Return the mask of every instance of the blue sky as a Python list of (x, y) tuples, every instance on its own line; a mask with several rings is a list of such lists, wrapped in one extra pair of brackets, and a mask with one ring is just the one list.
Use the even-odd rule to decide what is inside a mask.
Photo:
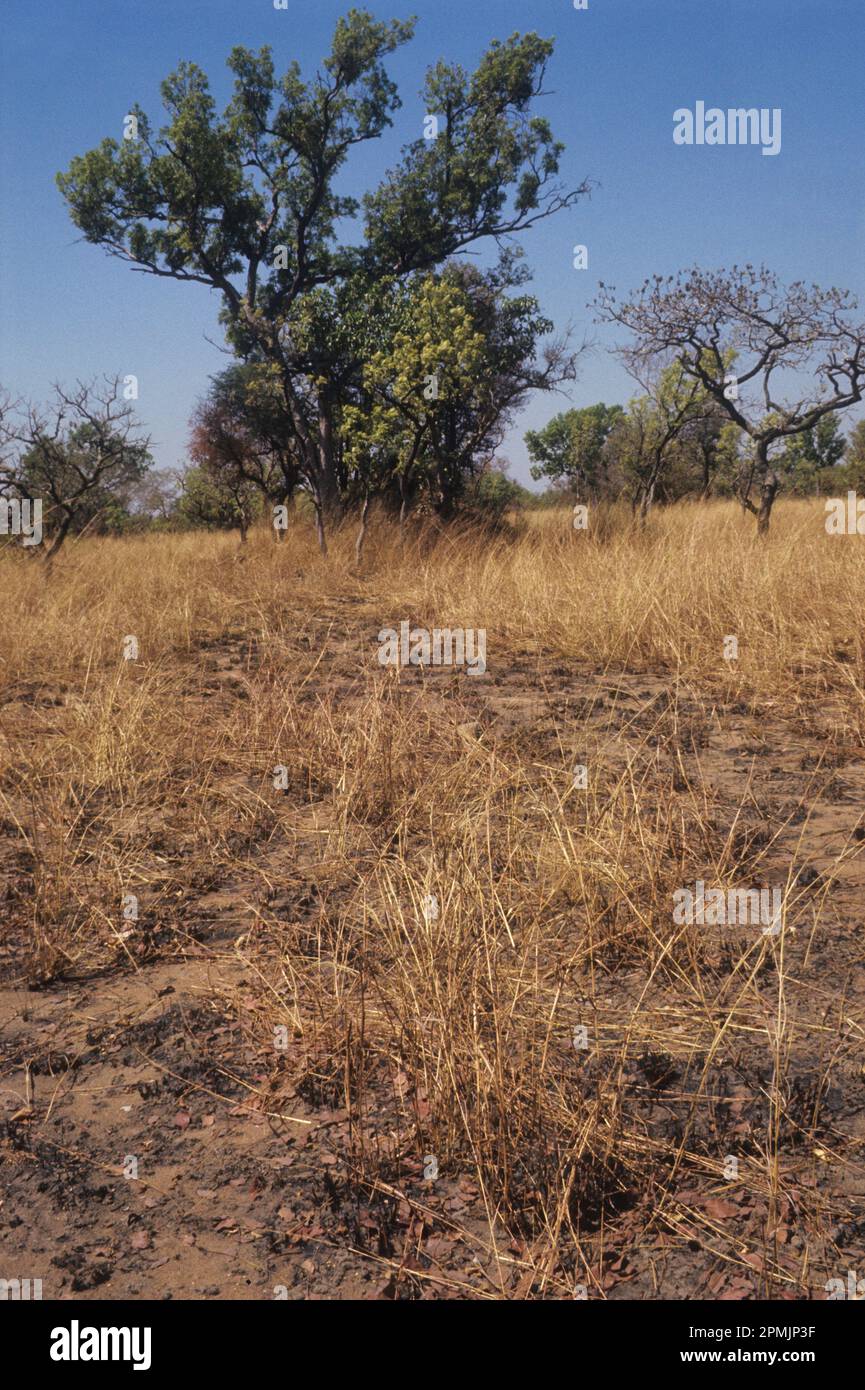
[[(472, 66), (491, 38), (533, 30), (557, 40), (541, 110), (566, 146), (562, 170), (566, 183), (595, 182), (592, 198), (522, 236), (541, 306), (556, 323), (598, 340), (568, 396), (574, 405), (628, 400), (632, 384), (608, 351), (613, 331), (595, 327), (588, 306), (601, 279), (625, 291), (655, 272), (765, 261), (783, 277), (851, 289), (865, 307), (865, 106), (862, 75), (865, 5), (862, 0), (593, 0), (579, 12), (570, 0), (377, 0), (364, 6), (380, 18), (418, 16), (416, 38), (388, 62), (404, 102), (387, 137), (356, 152), (342, 187), (354, 194), (375, 183), (405, 141), (420, 134), (424, 113), (418, 96), (426, 66), (441, 57)], [(335, 19), (349, 8), (348, 0), (291, 0), (288, 11), (276, 11), (271, 0), (55, 0), (5, 0), (0, 57), (0, 381), (16, 396), (45, 398), (53, 380), (68, 382), (106, 372), (135, 373), (140, 383), (139, 415), (152, 434), (159, 467), (182, 465), (190, 410), (212, 374), (224, 367), (215, 293), (139, 274), (80, 240), (54, 183), (55, 173), (106, 136), (121, 137), (124, 115), (136, 101), (160, 124), (159, 81), (184, 58), (207, 70), (220, 108), (231, 94), (224, 60), (233, 44), (272, 45), (279, 70), (294, 57), (310, 73), (326, 52)], [(684, 147), (673, 144), (673, 111), (700, 101), (710, 106), (782, 108), (782, 151), (766, 158), (757, 147)], [(536, 397), (512, 430), (503, 450), (519, 479), (529, 479), (523, 436), (570, 403), (559, 396)], [(573, 244), (588, 246), (589, 268), (573, 270)]]

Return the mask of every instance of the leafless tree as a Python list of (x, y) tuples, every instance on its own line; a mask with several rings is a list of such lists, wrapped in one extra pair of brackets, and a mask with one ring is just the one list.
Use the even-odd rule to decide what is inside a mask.
[(78, 383), (72, 391), (55, 384), (53, 401), (45, 407), (28, 404), (4, 411), (0, 420), (0, 449), (15, 452), (15, 460), (4, 464), (4, 487), (15, 496), (41, 498), (46, 504), (53, 534), (43, 556), (49, 564), (73, 528), (90, 523), (118, 490), (140, 479), (150, 463), (149, 438), (143, 435), (130, 403), (124, 399), (120, 377), (106, 377), (102, 382)]
[[(697, 268), (668, 277), (652, 276), (629, 300), (618, 302), (614, 287), (603, 285), (595, 306), (602, 321), (619, 323), (633, 334), (633, 342), (624, 350), (635, 364), (657, 359), (676, 361), (751, 439), (751, 458), (738, 483), (739, 501), (757, 518), (758, 534), (766, 534), (781, 477), (772, 448), (779, 441), (812, 429), (824, 415), (860, 402), (865, 381), (865, 325), (851, 318), (857, 303), (848, 292), (797, 283), (784, 287), (769, 269), (746, 266), (708, 273)], [(751, 498), (756, 485), (759, 500)]]

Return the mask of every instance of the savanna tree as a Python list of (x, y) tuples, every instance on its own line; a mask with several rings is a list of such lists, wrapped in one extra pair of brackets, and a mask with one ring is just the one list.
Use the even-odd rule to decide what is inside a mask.
[(653, 364), (630, 363), (632, 373), (643, 386), (646, 394), (633, 400), (628, 407), (627, 417), (618, 423), (616, 434), (621, 460), (631, 484), (633, 508), (639, 511), (641, 522), (645, 520), (679, 446), (683, 444), (689, 430), (694, 430), (707, 416), (709, 399), (699, 380), (686, 374), (679, 363), (674, 361), (656, 372)]
[(467, 491), (468, 504), (484, 519), (497, 523), (501, 521), (509, 510), (522, 508), (533, 501), (533, 493), (509, 476), (510, 462), (502, 457), (496, 457), (488, 462), (472, 481)]
[(783, 477), (778, 460), (789, 439), (814, 429), (825, 416), (861, 401), (865, 373), (865, 326), (853, 317), (857, 304), (848, 292), (797, 283), (784, 287), (770, 270), (749, 265), (711, 273), (697, 268), (668, 277), (654, 276), (626, 301), (617, 300), (614, 288), (602, 285), (597, 305), (601, 319), (623, 325), (634, 337), (626, 352), (634, 364), (673, 360), (750, 439), (749, 463), (739, 480), (738, 495), (743, 507), (756, 516), (759, 535), (768, 532), (772, 507)]
[(841, 432), (837, 415), (831, 414), (822, 417), (815, 426), (791, 438), (780, 460), (780, 469), (789, 481), (790, 490), (799, 495), (817, 495), (827, 485), (832, 486), (832, 473), (843, 458), (848, 444)]
[(852, 430), (848, 440), (845, 452), (845, 471), (847, 485), (853, 489), (865, 492), (865, 420), (859, 420)]
[(682, 481), (680, 495), (696, 492), (700, 500), (707, 500), (718, 485), (726, 489), (734, 476), (738, 453), (738, 441), (741, 437), (740, 431), (712, 398), (706, 397), (699, 412), (686, 423), (673, 449), (673, 467), (681, 469)]
[(419, 274), (395, 285), (388, 337), (365, 363), (358, 400), (344, 409), (346, 458), (362, 489), (376, 483), (381, 491), (395, 478), (400, 498), (400, 523), (411, 503), (421, 496), (440, 516), (449, 516), (471, 479), (488, 467), (517, 408), (532, 390), (548, 390), (575, 376), (577, 356), (565, 343), (545, 340), (553, 325), (540, 315), (535, 297), (506, 293), (525, 282), (523, 271), (512, 256), (504, 256), (497, 267), (485, 272), (461, 262), (451, 262), (441, 274)]
[(196, 406), (191, 421), (189, 451), (193, 464), (212, 477), (221, 488), (240, 499), (256, 490), (267, 509), (288, 504), (299, 482), (299, 472), (291, 439), (284, 430), (284, 417), (272, 388), (272, 374), (267, 366), (251, 363), (234, 365), (213, 378), (207, 394)]
[[(384, 23), (353, 9), (337, 22), (330, 51), (318, 73), (306, 82), (296, 61), (278, 79), (270, 49), (235, 48), (227, 61), (235, 79), (233, 99), (219, 116), (205, 75), (195, 64), (184, 63), (161, 84), (168, 121), (157, 133), (137, 106), (127, 126), (134, 139), (107, 140), (72, 162), (57, 182), (84, 237), (145, 273), (196, 283), (219, 291), (229, 343), (240, 356), (272, 366), (303, 482), (313, 496), (324, 547), (324, 516), (340, 509), (339, 413), (364, 364), (340, 322), (346, 304), (362, 304), (380, 281), (442, 266), (454, 253), (488, 239), (513, 234), (574, 203), (586, 186), (567, 191), (557, 181), (561, 149), (546, 121), (532, 113), (553, 44), (532, 33), (492, 44), (473, 73), (440, 62), (427, 75), (422, 101), (437, 123), (407, 145), (397, 166), (359, 201), (338, 191), (337, 179), (352, 151), (382, 135), (401, 103), (383, 61), (413, 36), (413, 21)], [(353, 245), (342, 239), (352, 221), (359, 235)]]
[(44, 557), (50, 562), (70, 532), (79, 533), (86, 529), (104, 529), (111, 516), (125, 514), (134, 491), (152, 464), (148, 437), (143, 435), (130, 403), (125, 399), (119, 378), (107, 378), (100, 384), (79, 382), (73, 391), (55, 385), (53, 402), (44, 407), (29, 405), (2, 421), (5, 444), (17, 447), (16, 461), (6, 466), (5, 487), (12, 495), (41, 499), (50, 539)]
[(555, 416), (540, 430), (526, 432), (525, 441), (532, 464), (531, 474), (534, 479), (548, 478), (553, 482), (593, 498), (601, 491), (604, 481), (605, 445), (612, 431), (624, 413), (622, 406), (599, 403), (588, 407), (571, 409)]
[(238, 473), (224, 470), (216, 471), (201, 465), (195, 465), (184, 472), (180, 481), (180, 493), (176, 505), (176, 516), (182, 523), (206, 529), (239, 529), (241, 542), (245, 545), (249, 527), (261, 505), (260, 495), (255, 486)]

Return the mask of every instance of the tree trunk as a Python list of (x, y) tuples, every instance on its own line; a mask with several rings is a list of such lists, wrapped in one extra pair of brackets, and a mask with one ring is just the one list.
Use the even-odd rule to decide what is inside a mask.
[(283, 394), (301, 454), (302, 464), (295, 470), (307, 485), (312, 495), (316, 516), (316, 532), (320, 551), (324, 556), (328, 554), (325, 532), (325, 516), (338, 515), (339, 495), (335, 467), (332, 423), (329, 404), (323, 392), (319, 392), (317, 399), (318, 415), (318, 429), (317, 436), (310, 432), (300, 403), (295, 394), (290, 372), (284, 366), (282, 376)]
[(341, 510), (338, 481), (336, 471), (332, 421), (329, 404), (322, 394), (318, 397), (318, 489), (320, 506), (328, 520), (339, 518)]
[(780, 478), (775, 469), (770, 466), (768, 458), (768, 445), (761, 443), (757, 447), (757, 467), (758, 475), (761, 479), (760, 505), (757, 514), (757, 535), (763, 537), (769, 532), (771, 510), (780, 485)]
[(44, 555), (44, 564), (47, 572), (51, 571), (55, 556), (63, 544), (70, 529), (72, 521), (71, 513), (64, 517), (52, 541)]
[(711, 490), (711, 460), (708, 452), (704, 450), (703, 453), (702, 468), (703, 478), (700, 496), (700, 501), (708, 501)]
[(640, 508), (639, 513), (641, 526), (645, 525), (650, 510), (654, 499), (655, 487), (655, 479), (652, 479), (648, 486), (643, 489), (640, 500)]
[(316, 534), (320, 553), (324, 556), (328, 555), (328, 550), (325, 531), (325, 524), (323, 511), (321, 503), (319, 499), (315, 497), (314, 501), (316, 524)]
[(757, 532), (759, 536), (765, 536), (769, 530), (771, 510), (779, 487), (780, 480), (774, 470), (765, 480), (762, 487), (757, 522)]
[(399, 476), (400, 505), (399, 512), (398, 526), (400, 538), (402, 538), (404, 533), (404, 525), (408, 512), (410, 500), (408, 484), (405, 473), (401, 472)]
[(355, 544), (355, 557), (358, 567), (360, 566), (367, 527), (367, 520), (369, 505), (369, 498), (365, 497), (363, 503), (361, 511), (360, 525)]

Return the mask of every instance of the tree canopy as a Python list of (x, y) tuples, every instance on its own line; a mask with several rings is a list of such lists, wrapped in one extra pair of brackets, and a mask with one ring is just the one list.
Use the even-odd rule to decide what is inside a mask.
[[(305, 81), (296, 61), (278, 78), (270, 49), (234, 48), (227, 62), (235, 78), (232, 100), (219, 116), (204, 72), (185, 62), (161, 84), (167, 122), (157, 131), (140, 107), (132, 108), (131, 139), (105, 139), (57, 177), (74, 221), (88, 239), (142, 272), (202, 284), (219, 292), (228, 341), (241, 358), (271, 365), (300, 478), (315, 500), (322, 543), (324, 517), (342, 501), (340, 412), (362, 384), (376, 313), (389, 282), (441, 268), (457, 251), (520, 232), (577, 201), (588, 185), (567, 189), (557, 181), (562, 147), (533, 107), (540, 96), (553, 42), (530, 33), (491, 43), (473, 74), (441, 61), (428, 72), (423, 98), (441, 126), (434, 138), (408, 141), (397, 165), (359, 200), (338, 191), (337, 178), (353, 149), (381, 136), (401, 104), (384, 60), (413, 36), (413, 21), (380, 21), (354, 8), (338, 22), (321, 70)], [(344, 239), (347, 226), (356, 232), (354, 243)]]

